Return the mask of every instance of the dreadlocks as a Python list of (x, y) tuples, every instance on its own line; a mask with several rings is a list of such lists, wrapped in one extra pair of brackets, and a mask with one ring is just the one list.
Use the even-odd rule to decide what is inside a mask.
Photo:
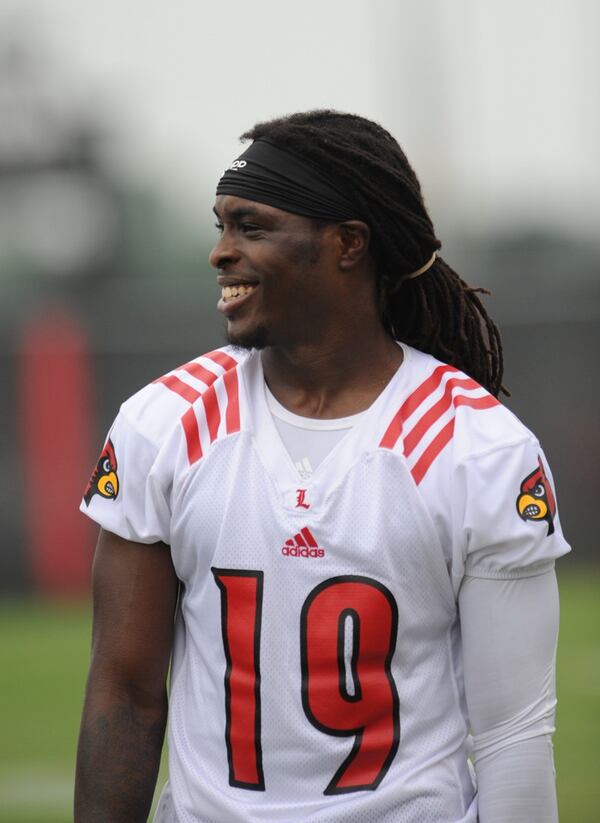
[(405, 276), (422, 266), (441, 245), (425, 207), (419, 182), (404, 153), (394, 138), (378, 124), (359, 116), (327, 110), (316, 110), (260, 123), (241, 137), (242, 141), (264, 138), (311, 164), (346, 190), (351, 199), (368, 219), (372, 235), (370, 249), (375, 265), (382, 322), (392, 335), (464, 371), (497, 396), (502, 388), (503, 360), (500, 333), (477, 296), (486, 290), (470, 287), (439, 255), (426, 274), (408, 280)]

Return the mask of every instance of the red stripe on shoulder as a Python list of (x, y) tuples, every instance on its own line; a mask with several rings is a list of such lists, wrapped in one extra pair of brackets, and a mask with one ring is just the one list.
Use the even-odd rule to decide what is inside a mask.
[(394, 416), (380, 442), (379, 446), (383, 448), (393, 449), (395, 445), (402, 433), (402, 408)]
[(181, 418), (181, 421), (185, 436), (186, 441), (188, 458), (190, 465), (199, 460), (202, 456), (202, 449), (200, 439), (198, 424), (194, 408), (190, 407)]
[(444, 375), (450, 372), (458, 372), (458, 369), (450, 365), (443, 364), (437, 367), (433, 372), (407, 399), (402, 406), (401, 410), (404, 419), (408, 418), (438, 387), (440, 384)]
[(197, 379), (203, 382), (208, 386), (212, 385), (218, 377), (218, 375), (194, 361), (192, 361), (178, 367), (179, 370), (184, 370)]
[(488, 394), (484, 396), (474, 398), (460, 395), (455, 398), (453, 402), (455, 407), (461, 406), (465, 406), (480, 410), (491, 408), (500, 405), (500, 401), (491, 394)]
[(453, 417), (438, 433), (428, 446), (412, 469), (411, 473), (416, 484), (419, 484), (427, 472), (433, 462), (451, 439), (453, 435), (455, 422)]
[[(436, 435), (415, 464), (411, 472), (416, 483), (419, 484), (437, 457), (452, 438), (454, 430), (455, 418), (453, 417)], [(478, 397), (459, 395), (453, 398), (452, 403), (455, 407), (464, 406), (478, 410), (485, 410), (500, 405), (499, 400), (490, 394)], [(459, 382), (463, 385), (465, 381), (450, 381), (448, 382)], [(475, 388), (479, 388), (479, 384), (475, 383)]]
[(211, 444), (217, 439), (221, 418), (221, 408), (215, 385), (216, 381), (222, 378), (226, 392), (225, 411), (226, 434), (231, 434), (240, 431), (239, 385), (237, 371), (238, 361), (221, 351), (217, 350), (203, 355), (226, 371), (220, 375), (193, 361), (183, 364), (176, 369), (184, 371), (203, 382), (207, 387), (204, 391), (200, 391), (171, 373), (155, 380), (190, 403), (190, 408), (180, 417), (185, 436), (190, 465), (196, 462), (203, 456), (198, 418), (192, 404), (201, 398)]
[(235, 359), (220, 350), (216, 350), (205, 354), (203, 356), (211, 360), (225, 369), (228, 370), (236, 367), (238, 363)]
[(200, 392), (174, 375), (169, 374), (155, 380), (154, 383), (160, 383), (164, 385), (173, 392), (177, 394), (190, 403), (192, 403), (200, 397)]
[(438, 388), (444, 375), (450, 372), (456, 372), (459, 370), (452, 365), (442, 364), (435, 369), (430, 376), (417, 387), (408, 397), (404, 402), (390, 423), (379, 445), (385, 448), (393, 448), (396, 444), (402, 432), (403, 422)]
[(221, 417), (217, 396), (214, 385), (211, 385), (202, 395), (202, 401), (205, 411), (206, 418), (211, 444), (216, 439)]
[(226, 429), (226, 433), (231, 434), (240, 431), (239, 387), (238, 382), (237, 369), (231, 369), (226, 372), (223, 377), (227, 398), (227, 404), (225, 417)]
[(406, 437), (404, 441), (404, 455), (409, 456), (430, 428), (448, 409), (452, 403), (452, 391), (456, 386), (466, 390), (480, 388), (479, 384), (470, 378), (451, 378), (447, 382), (442, 396), (419, 420)]

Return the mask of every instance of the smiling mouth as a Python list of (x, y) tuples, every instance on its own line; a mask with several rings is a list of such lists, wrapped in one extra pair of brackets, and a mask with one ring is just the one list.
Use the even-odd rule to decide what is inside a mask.
[(222, 287), (221, 293), (221, 297), (224, 302), (229, 303), (239, 299), (245, 297), (254, 291), (257, 285), (241, 284), (236, 285), (226, 286)]

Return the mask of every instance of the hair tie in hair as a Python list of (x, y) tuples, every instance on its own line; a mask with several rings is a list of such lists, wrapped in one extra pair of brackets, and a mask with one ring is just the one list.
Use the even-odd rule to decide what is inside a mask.
[(307, 217), (337, 222), (360, 218), (359, 211), (345, 194), (319, 170), (286, 151), (263, 139), (257, 139), (249, 147), (224, 173), (217, 186), (216, 195), (230, 195), (257, 202)]
[(404, 276), (403, 280), (413, 279), (425, 273), (431, 268), (435, 261), (437, 257), (437, 251), (434, 251), (431, 257), (425, 265), (413, 272), (409, 274)]

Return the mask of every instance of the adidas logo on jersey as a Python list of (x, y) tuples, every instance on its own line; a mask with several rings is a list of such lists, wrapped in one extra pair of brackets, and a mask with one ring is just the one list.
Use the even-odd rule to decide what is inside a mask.
[(280, 552), (285, 556), (312, 558), (321, 558), (325, 556), (325, 550), (318, 545), (308, 527), (303, 527), (300, 532), (290, 539), (286, 540)]

